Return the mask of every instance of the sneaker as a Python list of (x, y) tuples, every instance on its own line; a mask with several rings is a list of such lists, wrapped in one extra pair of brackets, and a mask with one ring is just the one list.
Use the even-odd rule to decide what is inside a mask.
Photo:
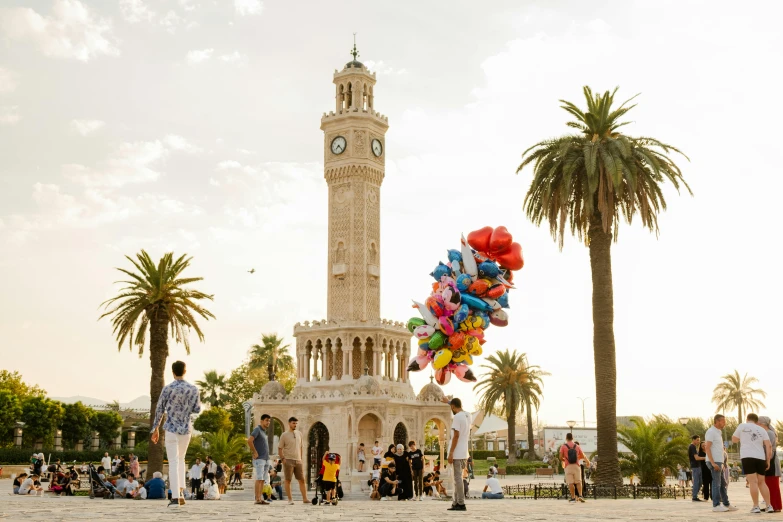
[(288, 504), (290, 505), (294, 505), (294, 501), (293, 500), (289, 500)]
[(583, 497), (579, 497), (577, 498), (578, 502), (584, 503), (586, 502), (584, 498)]
[(569, 503), (576, 503), (576, 499), (572, 497), (571, 499), (570, 497)]
[(767, 506), (766, 511), (768, 513), (772, 513), (774, 512), (774, 508), (771, 506)]
[(751, 509), (750, 513), (761, 513), (761, 511), (759, 507), (757, 506), (755, 506)]
[(723, 506), (726, 507), (728, 511), (737, 511), (738, 509), (738, 508), (732, 505), (727, 505), (729, 506)]
[(453, 511), (466, 511), (466, 507), (463, 503), (463, 505), (453, 505), (449, 508), (446, 510)]
[(713, 507), (713, 512), (728, 512), (729, 510), (727, 507), (720, 505)]
[(184, 506), (186, 503), (184, 497), (179, 497), (178, 502), (179, 506)]
[(387, 501), (390, 499), (387, 497), (383, 497), (379, 500), (383, 501)]
[(695, 502), (702, 502), (702, 500), (698, 498), (692, 498), (692, 501)]

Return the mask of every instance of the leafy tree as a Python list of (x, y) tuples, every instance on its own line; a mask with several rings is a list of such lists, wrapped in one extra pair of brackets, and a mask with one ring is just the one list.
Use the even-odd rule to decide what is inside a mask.
[(72, 404), (65, 404), (63, 407), (64, 413), (62, 423), (62, 436), (64, 445), (69, 448), (74, 448), (79, 441), (87, 441), (89, 446), (92, 429), (91, 422), (97, 411), (83, 405), (80, 401)]
[[(231, 372), (226, 380), (225, 392), (228, 397), (226, 408), (230, 413), (235, 433), (244, 433), (244, 411), (242, 403), (252, 398), (253, 394), (259, 392), (268, 379), (265, 370), (251, 370), (247, 361)], [(288, 394), (296, 384), (296, 367), (289, 369), (279, 368), (280, 374), (275, 377), (283, 386)], [(279, 423), (273, 422), (270, 426), (277, 426)]]
[[(543, 382), (543, 377), (550, 374), (543, 371), (537, 366), (529, 365), (526, 354), (520, 354), (507, 350), (490, 355), (486, 358), (487, 364), (481, 367), (488, 370), (483, 379), (473, 387), (481, 393), (480, 408), (486, 413), (491, 413), (496, 406), (501, 408), (501, 417), (507, 419), (509, 444), (514, 444), (515, 440), (516, 413), (526, 410), (528, 414), (528, 439), (531, 452), (533, 447), (532, 420), (532, 407), (539, 408), (542, 394)], [(516, 451), (512, 445), (509, 452), (508, 464), (512, 465), (516, 463)]]
[(714, 388), (712, 402), (716, 404), (716, 412), (720, 412), (736, 408), (738, 422), (741, 423), (745, 420), (743, 414), (751, 410), (758, 410), (765, 407), (765, 405), (760, 398), (766, 398), (766, 392), (760, 389), (751, 387), (759, 381), (754, 377), (749, 377), (746, 373), (742, 378), (736, 369), (732, 374), (723, 375), (721, 382)]
[(693, 418), (688, 418), (688, 421), (685, 426), (685, 430), (687, 434), (691, 435), (699, 435), (703, 440), (707, 430), (712, 424), (711, 419), (704, 419), (696, 417), (691, 417)]
[(193, 425), (196, 430), (203, 432), (215, 433), (221, 430), (230, 433), (233, 431), (234, 425), (230, 417), (230, 413), (226, 410), (220, 407), (214, 407), (202, 412), (195, 420)]
[(22, 410), (21, 402), (16, 394), (6, 389), (0, 389), (0, 447), (13, 442), (13, 431), (17, 422), (21, 420)]
[(566, 124), (580, 132), (546, 140), (527, 148), (517, 172), (529, 164), (534, 164), (534, 178), (524, 200), (524, 211), (534, 224), (538, 225), (547, 220), (552, 235), (562, 250), (567, 229), (589, 247), (593, 288), (592, 307), (594, 328), (593, 337), (598, 433), (598, 453), (602, 456), (595, 483), (602, 485), (622, 485), (622, 479), (616, 453), (617, 432), (616, 411), (616, 365), (611, 258), (611, 242), (617, 240), (621, 215), (628, 223), (637, 214), (643, 226), (658, 233), (658, 212), (667, 209), (661, 185), (668, 180), (678, 191), (681, 185), (691, 192), (679, 168), (669, 156), (673, 153), (683, 154), (676, 148), (649, 137), (631, 137), (621, 133), (619, 129), (628, 123), (619, 120), (636, 105), (626, 106), (630, 100), (613, 109), (615, 91), (599, 95), (584, 87), (587, 111), (583, 111), (572, 103), (561, 99), (562, 107), (576, 119)]
[(287, 352), (291, 345), (286, 345), (282, 346), (283, 339), (274, 334), (264, 334), (262, 337), (262, 343), (251, 346), (249, 357), (249, 366), (251, 370), (257, 370), (266, 369), (267, 374), (267, 378), (270, 382), (281, 370), (294, 370), (294, 358)]
[(118, 400), (114, 400), (106, 404), (105, 409), (111, 411), (120, 412), (122, 408)]
[(633, 426), (619, 426), (618, 431), (618, 440), (630, 450), (631, 454), (623, 454), (618, 457), (624, 475), (628, 477), (632, 474), (638, 476), (642, 486), (657, 486), (665, 484), (664, 469), (675, 470), (678, 464), (685, 464), (687, 460), (687, 449), (690, 442), (683, 427), (671, 421), (665, 417), (654, 417), (648, 422), (640, 418), (636, 417), (631, 419)]
[(219, 374), (214, 370), (205, 372), (203, 380), (196, 381), (196, 385), (200, 387), (200, 394), (202, 402), (206, 402), (213, 407), (223, 407), (230, 397), (224, 392), (226, 384), (226, 378), (225, 374)]
[(105, 411), (96, 411), (91, 421), (91, 427), (93, 431), (97, 431), (101, 440), (104, 445), (110, 445), (119, 434), (123, 421), (121, 415), (115, 411), (107, 410)]
[(62, 404), (58, 402), (44, 397), (36, 396), (32, 396), (22, 402), (22, 409), (21, 420), (25, 422), (24, 433), (24, 437), (32, 442), (41, 441), (47, 446), (52, 445), (55, 431), (61, 424), (64, 412)]
[[(135, 345), (141, 358), (148, 328), (150, 333), (150, 342), (149, 346), (151, 371), (150, 390), (151, 401), (150, 410), (154, 414), (164, 382), (164, 377), (168, 353), (168, 340), (170, 333), (177, 343), (182, 342), (187, 352), (190, 353), (189, 331), (193, 329), (201, 342), (205, 338), (197, 320), (197, 316), (207, 320), (215, 316), (197, 302), (205, 299), (212, 300), (213, 296), (187, 287), (191, 283), (202, 281), (200, 277), (182, 278), (182, 273), (189, 267), (191, 259), (184, 255), (175, 260), (172, 253), (165, 254), (156, 266), (148, 254), (143, 249), (134, 259), (125, 256), (134, 265), (136, 272), (121, 268), (117, 269), (131, 279), (119, 282), (127, 285), (114, 297), (102, 303), (106, 310), (99, 318), (112, 316), (113, 331), (120, 351), (126, 340), (130, 349)], [(157, 444), (150, 444), (148, 475), (162, 470), (163, 458), (162, 438)]]
[(233, 435), (226, 431), (222, 430), (215, 433), (204, 433), (201, 437), (201, 442), (207, 447), (197, 447), (192, 442), (189, 448), (189, 452), (186, 454), (189, 459), (201, 458), (203, 461), (209, 454), (216, 463), (225, 463), (232, 465), (240, 461), (248, 461), (250, 454), (247, 444), (247, 439), (242, 435), (237, 434)]
[(6, 390), (12, 393), (21, 401), (29, 397), (46, 397), (46, 392), (37, 385), (27, 385), (22, 379), (22, 375), (16, 371), (12, 372), (4, 369), (0, 370), (0, 390)]

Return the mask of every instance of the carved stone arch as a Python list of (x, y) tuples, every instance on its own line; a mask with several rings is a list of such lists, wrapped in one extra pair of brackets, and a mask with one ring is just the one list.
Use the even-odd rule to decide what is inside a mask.
[(352, 343), (353, 348), (352, 357), (353, 375), (351, 376), (355, 379), (357, 379), (363, 375), (362, 352), (362, 345), (360, 337), (354, 336)]

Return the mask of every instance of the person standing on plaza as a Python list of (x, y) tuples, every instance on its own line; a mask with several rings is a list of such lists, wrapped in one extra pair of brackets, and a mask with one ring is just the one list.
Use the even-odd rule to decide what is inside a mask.
[(291, 483), (292, 477), (295, 477), (299, 483), (300, 490), (304, 504), (309, 504), (304, 477), (303, 464), (302, 458), (303, 452), (303, 437), (296, 429), (299, 421), (294, 417), (290, 417), (288, 422), (289, 426), (289, 430), (281, 436), (278, 445), (278, 450), (283, 464), (285, 489), (290, 505), (294, 505), (291, 489)]
[(579, 461), (583, 460), (589, 464), (589, 461), (584, 454), (580, 446), (573, 441), (573, 434), (569, 432), (566, 436), (566, 442), (560, 447), (560, 459), (563, 465), (567, 485), (568, 485), (570, 496), (569, 502), (585, 502), (582, 493), (581, 470)]
[(153, 443), (157, 445), (159, 438), (159, 428), (165, 415), (166, 419), (164, 424), (166, 453), (169, 464), (169, 482), (172, 493), (172, 498), (169, 505), (185, 505), (183, 492), (186, 487), (185, 468), (185, 456), (191, 437), (192, 427), (190, 418), (192, 414), (198, 414), (201, 410), (201, 406), (198, 388), (192, 384), (185, 381), (186, 365), (181, 361), (177, 361), (172, 364), (174, 380), (163, 388), (159, 397), (150, 437)]
[(134, 477), (140, 477), (140, 472), (139, 474), (140, 468), (138, 458), (135, 454), (131, 453), (129, 456), (129, 465), (130, 473), (134, 475)]
[(753, 506), (751, 513), (760, 513), (758, 498), (760, 492), (767, 506), (766, 512), (774, 512), (774, 508), (770, 504), (770, 492), (765, 481), (765, 474), (770, 466), (770, 461), (774, 451), (766, 430), (756, 424), (760, 418), (754, 413), (749, 413), (746, 418), (746, 422), (739, 425), (732, 436), (732, 442), (740, 442), (740, 454), (742, 465), (750, 490)]
[(712, 498), (710, 493), (712, 482), (712, 477), (711, 468), (706, 461), (705, 442), (701, 442), (698, 456), (703, 458), (700, 463), (701, 470), (702, 486), (703, 500), (707, 501)]
[(706, 431), (704, 446), (706, 460), (706, 464), (710, 469), (712, 479), (711, 490), (713, 505), (713, 511), (718, 512), (734, 511), (738, 509), (730, 504), (727, 495), (727, 489), (728, 485), (723, 472), (726, 465), (725, 455), (722, 436), (722, 430), (725, 426), (726, 422), (725, 416), (717, 413), (714, 417), (714, 424)]
[(417, 449), (415, 441), (411, 440), (408, 444), (409, 448), (408, 455), (411, 463), (414, 491), (414, 500), (422, 501), (423, 483), (423, 478), (424, 456), (421, 450)]
[(465, 500), (464, 484), (462, 479), (463, 469), (465, 469), (467, 460), (469, 453), (468, 449), (470, 425), (470, 419), (466, 412), (463, 411), (460, 398), (453, 398), (449, 402), (453, 414), (452, 431), (452, 440), (448, 455), (448, 463), (452, 465), (454, 480), (454, 497), (452, 505), (448, 510), (453, 511), (466, 511)]
[(191, 494), (195, 497), (200, 489), (201, 484), (202, 480), (202, 472), (204, 465), (197, 457), (194, 463), (189, 472), (190, 480)]
[(697, 496), (702, 484), (701, 462), (705, 459), (699, 456), (700, 444), (700, 435), (692, 435), (692, 442), (688, 450), (689, 460), (692, 476), (693, 483), (692, 488), (692, 501), (699, 502), (702, 500)]
[(770, 465), (765, 474), (765, 482), (770, 492), (770, 504), (773, 508), (775, 512), (780, 512), (783, 508), (783, 501), (781, 498), (780, 485), (781, 469), (780, 462), (775, 451), (777, 447), (777, 435), (771, 426), (771, 419), (766, 416), (760, 416), (758, 424), (765, 429), (770, 439), (770, 444), (773, 451)]
[(101, 460), (101, 464), (104, 468), (106, 470), (111, 470), (112, 468), (112, 460), (108, 452), (104, 452), (104, 456)]
[(397, 444), (393, 459), (396, 466), (399, 484), (399, 500), (408, 500), (414, 497), (413, 487), (412, 472), (410, 458), (408, 452), (406, 452), (403, 444)]
[(357, 472), (363, 472), (366, 459), (365, 452), (365, 448), (364, 443), (360, 443), (357, 452), (358, 468)]
[(252, 462), (256, 477), (255, 486), (255, 504), (264, 505), (270, 504), (264, 500), (263, 495), (264, 484), (269, 481), (269, 472), (271, 468), (267, 433), (266, 433), (271, 423), (271, 417), (267, 414), (263, 414), (259, 425), (255, 427), (247, 441), (247, 443), (250, 448), (253, 458)]
[(374, 461), (374, 465), (376, 462), (379, 466), (381, 465), (382, 449), (380, 445), (378, 440), (376, 440), (373, 447), (372, 446), (371, 452), (373, 456)]

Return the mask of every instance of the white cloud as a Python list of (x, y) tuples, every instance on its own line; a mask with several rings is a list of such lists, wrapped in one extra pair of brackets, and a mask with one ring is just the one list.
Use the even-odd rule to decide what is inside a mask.
[(387, 65), (382, 61), (367, 60), (363, 62), (366, 67), (371, 71), (381, 75), (403, 75), (409, 73), (405, 68), (397, 69)]
[(238, 152), (245, 155), (253, 155), (258, 154), (254, 151), (253, 151), (246, 149), (241, 148), (237, 149), (237, 153)]
[(78, 164), (63, 165), (63, 172), (66, 178), (87, 187), (121, 187), (128, 184), (152, 182), (158, 179), (160, 173), (157, 169), (157, 164), (167, 156), (168, 151), (160, 140), (145, 142), (123, 143), (112, 152), (104, 165), (98, 168), (92, 168)]
[(86, 136), (100, 129), (104, 126), (104, 122), (100, 120), (83, 120), (75, 119), (71, 121), (71, 129), (83, 136)]
[(221, 55), (220, 60), (227, 63), (238, 64), (244, 64), (247, 60), (246, 56), (242, 55), (239, 51), (234, 51), (233, 53)]
[(159, 24), (167, 30), (170, 34), (174, 34), (179, 26), (183, 24), (185, 20), (174, 12), (173, 10), (169, 10), (165, 16), (160, 19)]
[(146, 21), (150, 22), (156, 17), (156, 13), (142, 0), (120, 0), (119, 4), (122, 15), (125, 20), (131, 23), (136, 23)]
[(208, 48), (209, 49), (197, 50), (193, 50), (188, 52), (186, 58), (188, 63), (192, 64), (196, 64), (201, 63), (207, 60), (213, 55), (214, 49)]
[(203, 150), (195, 146), (189, 142), (183, 137), (178, 135), (167, 135), (164, 139), (165, 143), (170, 149), (180, 151), (187, 153), (197, 153)]
[(86, 62), (100, 55), (116, 56), (121, 53), (114, 43), (111, 20), (97, 17), (83, 4), (77, 0), (55, 0), (51, 16), (46, 17), (31, 8), (0, 8), (0, 30), (10, 41), (31, 41), (37, 44), (44, 55), (57, 58), (75, 59)]
[(0, 124), (12, 125), (18, 122), (21, 118), (18, 111), (18, 106), (14, 105), (15, 106), (0, 106)]
[(224, 170), (234, 168), (240, 168), (243, 166), (238, 161), (232, 160), (225, 160), (220, 162), (217, 166), (218, 170)]
[(241, 16), (254, 15), (260, 15), (263, 9), (263, 2), (260, 0), (234, 0), (235, 12)]
[(220, 186), (220, 182), (211, 177), (210, 176), (209, 183), (212, 186), (218, 187)]
[(193, 3), (193, 1), (191, 0), (179, 0), (179, 3), (183, 10), (188, 11), (193, 11), (196, 7)]
[(3, 94), (12, 92), (16, 89), (17, 83), (17, 74), (7, 69), (0, 67), (0, 94)]

